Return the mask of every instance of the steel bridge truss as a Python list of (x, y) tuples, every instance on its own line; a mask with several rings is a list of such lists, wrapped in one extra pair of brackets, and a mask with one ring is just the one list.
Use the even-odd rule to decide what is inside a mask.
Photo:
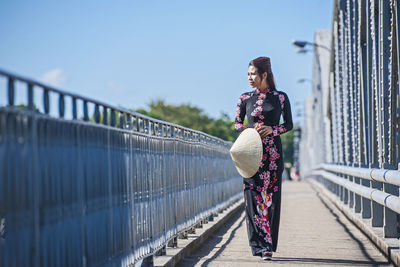
[[(329, 74), (329, 84), (325, 93), (329, 101), (325, 108), (325, 119), (319, 119), (322, 128), (329, 129), (319, 145), (315, 145), (311, 153), (318, 153), (318, 148), (327, 148), (321, 160), (305, 171), (317, 177), (341, 199), (342, 203), (347, 205), (357, 213), (361, 213), (363, 218), (371, 218), (372, 227), (383, 227), (384, 237), (399, 238), (398, 215), (400, 211), (399, 187), (400, 183), (400, 173), (398, 169), (400, 158), (400, 142), (399, 123), (400, 113), (399, 90), (399, 4), (397, 0), (335, 0), (334, 5), (330, 59)], [(310, 130), (306, 131), (310, 139), (320, 140), (316, 137), (320, 133)]]

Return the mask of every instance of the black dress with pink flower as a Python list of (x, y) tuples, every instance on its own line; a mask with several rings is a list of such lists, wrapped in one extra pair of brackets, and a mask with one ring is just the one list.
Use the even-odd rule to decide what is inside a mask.
[[(246, 114), (248, 122), (247, 127), (254, 128), (257, 124), (262, 123), (266, 126), (272, 126), (273, 133), (262, 139), (263, 145), (263, 155), (262, 162), (258, 171), (253, 177), (243, 179), (244, 194), (246, 214), (246, 218), (249, 241), (254, 256), (261, 255), (265, 251), (276, 251), (277, 246), (280, 216), (281, 198), (281, 180), (283, 169), (282, 145), (279, 135), (292, 129), (293, 125), (290, 105), (289, 100), (286, 94), (282, 92), (274, 90), (268, 90), (264, 93), (257, 90), (250, 92), (244, 93), (239, 98), (235, 120), (235, 130), (240, 131), (245, 130), (244, 119)], [(281, 114), (284, 122), (280, 124)]]

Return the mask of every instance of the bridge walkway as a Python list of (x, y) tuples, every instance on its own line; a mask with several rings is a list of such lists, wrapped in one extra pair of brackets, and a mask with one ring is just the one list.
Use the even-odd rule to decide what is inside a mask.
[(178, 266), (227, 266), (231, 267), (238, 266), (264, 266), (268, 265), (293, 266), (391, 266), (383, 254), (369, 241), (366, 236), (342, 214), (331, 202), (318, 193), (309, 182), (304, 181), (300, 182), (283, 182), (282, 213), (278, 249), (271, 261), (264, 261), (260, 258), (252, 256), (248, 243), (244, 211), (238, 212), (229, 223), (219, 230), (192, 255), (182, 260)]

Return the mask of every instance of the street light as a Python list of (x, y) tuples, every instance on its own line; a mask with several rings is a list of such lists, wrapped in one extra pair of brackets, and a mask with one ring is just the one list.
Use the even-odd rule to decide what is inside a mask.
[(292, 43), (292, 44), (298, 48), (298, 52), (301, 53), (305, 53), (310, 50), (306, 50), (305, 47), (306, 45), (310, 45), (315, 47), (319, 47), (325, 49), (329, 52), (331, 52), (331, 51), (328, 47), (314, 43), (306, 41), (297, 40), (293, 40)]
[(307, 78), (301, 78), (297, 80), (297, 83), (303, 83), (308, 82), (312, 83), (312, 80)]

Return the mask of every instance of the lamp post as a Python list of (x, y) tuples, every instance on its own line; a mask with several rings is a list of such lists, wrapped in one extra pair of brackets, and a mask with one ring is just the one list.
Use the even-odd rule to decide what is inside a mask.
[(297, 80), (297, 83), (301, 83), (310, 82), (312, 85), (312, 80), (307, 78), (301, 78)]
[(327, 47), (326, 46), (315, 43), (310, 42), (306, 41), (298, 40), (294, 40), (293, 39), (292, 44), (298, 48), (298, 53), (305, 53), (310, 51), (304, 48), (308, 45), (325, 49), (329, 52), (331, 52), (331, 50)]
[[(300, 166), (299, 161), (299, 149), (301, 137), (301, 132), (302, 124), (304, 123), (300, 123), (300, 125), (295, 126), (293, 130), (294, 131), (293, 146), (293, 166), (290, 173), (290, 176), (292, 180), (297, 180), (300, 178), (299, 173)], [(295, 105), (295, 115), (296, 121), (299, 121), (304, 115), (304, 107), (301, 107), (303, 103), (299, 101), (296, 101), (294, 107)], [(298, 84), (309, 82), (311, 85), (313, 82), (311, 79), (307, 78), (301, 78), (297, 80)]]
[[(330, 49), (330, 31), (321, 30), (316, 32), (314, 42), (302, 40), (293, 40), (292, 44), (296, 47), (298, 52), (304, 53), (306, 49), (314, 53), (313, 66), (313, 74), (312, 81), (308, 79), (299, 79), (298, 83), (310, 82), (312, 90), (312, 96), (305, 99), (304, 121), (301, 129), (301, 133), (298, 134), (300, 138), (299, 155), (298, 160), (301, 171), (299, 172), (304, 174), (308, 172), (320, 162), (325, 162), (325, 158), (330, 152), (325, 155), (325, 147), (329, 144), (330, 136), (326, 137), (326, 129), (328, 117), (326, 105), (330, 101), (320, 101), (327, 98), (328, 86), (326, 83), (329, 79), (329, 73), (326, 66), (330, 64), (330, 59), (333, 55), (333, 50)], [(311, 115), (317, 119), (323, 117), (317, 122), (324, 121), (324, 124), (317, 124), (311, 119)]]
[(302, 108), (303, 103), (301, 101), (298, 101), (294, 102), (294, 116), (296, 120), (294, 120), (299, 122), (295, 124), (293, 130), (293, 152), (292, 156), (293, 164), (290, 169), (290, 176), (291, 180), (296, 181), (300, 180), (299, 171), (299, 145), (301, 137), (301, 119), (304, 115), (303, 106)]

